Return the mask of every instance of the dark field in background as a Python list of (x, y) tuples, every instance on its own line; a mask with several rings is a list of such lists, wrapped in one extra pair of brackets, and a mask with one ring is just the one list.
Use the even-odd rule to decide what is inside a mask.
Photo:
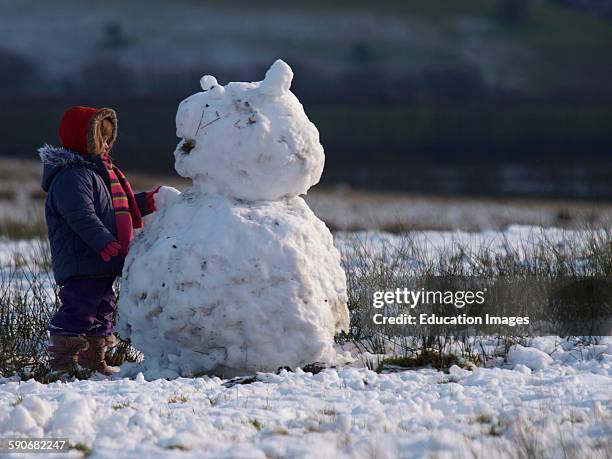
[(113, 0), (84, 5), (74, 0), (61, 0), (49, 7), (33, 1), (13, 2), (0, 0), (0, 31), (6, 39), (0, 48), (0, 104), (0, 155), (32, 158), (38, 145), (57, 142), (57, 122), (68, 105), (112, 106), (119, 112), (120, 132), (114, 155), (128, 171), (173, 174), (174, 117), (179, 100), (199, 90), (198, 77), (211, 72), (222, 82), (260, 80), (269, 64), (279, 56), (293, 66), (295, 76), (292, 88), (319, 129), (327, 155), (323, 184), (349, 184), (359, 188), (390, 189), (439, 194), (542, 196), (612, 201), (612, 58), (612, 22), (607, 2), (491, 0), (384, 2), (293, 2), (290, 7), (273, 1), (249, 3), (135, 1), (127, 4)]

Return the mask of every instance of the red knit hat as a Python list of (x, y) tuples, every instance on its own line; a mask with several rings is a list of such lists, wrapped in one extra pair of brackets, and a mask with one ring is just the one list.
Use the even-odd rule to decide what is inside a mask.
[(84, 154), (94, 154), (96, 149), (95, 137), (97, 126), (103, 119), (109, 119), (113, 126), (113, 133), (109, 142), (110, 147), (115, 140), (117, 133), (117, 117), (115, 111), (109, 108), (94, 108), (78, 106), (68, 108), (61, 119), (59, 133), (62, 146), (71, 150)]

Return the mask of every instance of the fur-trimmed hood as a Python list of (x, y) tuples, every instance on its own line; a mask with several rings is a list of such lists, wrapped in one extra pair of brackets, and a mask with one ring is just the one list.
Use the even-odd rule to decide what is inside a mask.
[(37, 150), (41, 160), (44, 165), (59, 166), (64, 167), (74, 165), (81, 165), (85, 166), (94, 164), (93, 163), (92, 159), (80, 154), (66, 148), (53, 146), (48, 144), (46, 144)]
[(60, 127), (59, 132), (62, 146), (75, 152), (83, 154), (92, 154), (96, 153), (96, 137), (98, 134), (98, 127), (102, 120), (107, 119), (111, 122), (113, 128), (111, 136), (109, 140), (109, 148), (115, 142), (117, 134), (117, 116), (115, 110), (108, 108), (97, 108), (78, 106), (74, 106), (65, 111), (60, 122)]
[(97, 166), (94, 158), (85, 156), (63, 147), (56, 147), (47, 144), (37, 150), (44, 167), (43, 171), (42, 186), (43, 190), (47, 192), (54, 178), (58, 172), (67, 167), (74, 166), (81, 166), (96, 169)]

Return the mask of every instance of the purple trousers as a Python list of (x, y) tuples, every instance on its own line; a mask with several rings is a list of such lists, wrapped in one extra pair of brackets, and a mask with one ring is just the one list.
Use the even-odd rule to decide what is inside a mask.
[(107, 336), (113, 333), (113, 316), (116, 309), (116, 298), (113, 289), (114, 277), (105, 277), (101, 278), (81, 279), (69, 279), (61, 288), (59, 294), (61, 305), (59, 309), (52, 319), (48, 329), (51, 335), (76, 336), (80, 335), (97, 336)]

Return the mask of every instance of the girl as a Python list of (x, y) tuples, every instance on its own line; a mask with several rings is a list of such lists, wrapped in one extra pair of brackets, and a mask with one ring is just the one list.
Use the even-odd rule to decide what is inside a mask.
[(142, 217), (156, 210), (154, 196), (159, 190), (134, 195), (128, 181), (111, 160), (109, 152), (117, 136), (117, 117), (114, 110), (107, 108), (98, 109), (78, 106), (69, 108), (64, 114), (60, 123), (61, 148), (45, 145), (39, 151), (44, 166), (42, 188), (48, 193), (45, 205), (45, 214), (50, 242), (53, 272), (57, 284), (61, 286), (59, 294), (61, 306), (49, 325), (51, 340), (50, 353), (52, 370), (74, 372), (77, 363), (83, 367), (109, 375), (115, 373), (119, 368), (107, 366), (104, 358), (107, 348), (116, 343), (112, 321), (116, 306), (113, 285), (116, 276), (120, 275), (133, 233), (133, 229), (142, 227)]

